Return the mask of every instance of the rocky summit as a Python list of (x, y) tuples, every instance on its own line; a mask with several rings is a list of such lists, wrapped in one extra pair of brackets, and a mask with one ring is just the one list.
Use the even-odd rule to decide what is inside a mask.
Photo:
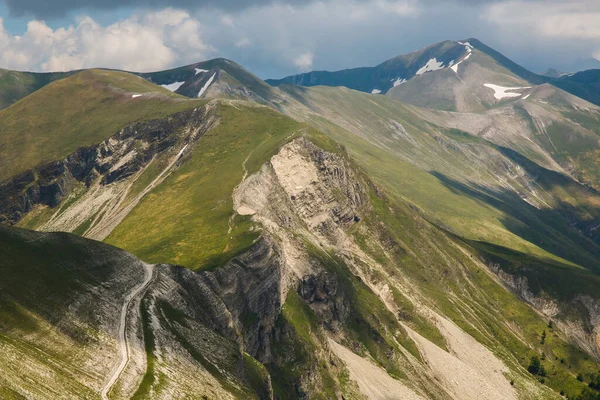
[(49, 74), (0, 71), (0, 202), (0, 399), (469, 399), (600, 399), (600, 94), (597, 69), (567, 75), (552, 69), (542, 76), (529, 71), (481, 42), (472, 38), (438, 43), (377, 65), (335, 72), (315, 71), (265, 82), (233, 61), (221, 58), (154, 73), (95, 69)]

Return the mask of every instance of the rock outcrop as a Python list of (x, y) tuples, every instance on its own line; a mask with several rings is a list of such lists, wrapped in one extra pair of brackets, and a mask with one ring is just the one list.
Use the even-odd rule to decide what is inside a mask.
[(78, 183), (83, 183), (89, 189), (95, 182), (102, 187), (125, 180), (140, 172), (155, 158), (174, 149), (182, 149), (187, 145), (191, 145), (217, 122), (210, 104), (203, 107), (174, 114), (167, 118), (138, 122), (126, 126), (106, 140), (97, 145), (81, 148), (63, 160), (55, 161), (24, 173), (10, 180), (0, 183), (0, 223), (16, 224), (38, 204), (53, 208), (59, 205), (71, 192)]

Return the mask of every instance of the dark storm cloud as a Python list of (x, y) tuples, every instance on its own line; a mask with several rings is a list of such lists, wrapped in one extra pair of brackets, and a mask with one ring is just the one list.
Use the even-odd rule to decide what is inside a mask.
[(91, 10), (112, 10), (120, 8), (131, 8), (135, 7), (152, 8), (174, 7), (191, 10), (202, 8), (215, 8), (229, 11), (240, 10), (256, 6), (262, 6), (272, 4), (283, 4), (300, 5), (312, 2), (314, 0), (99, 0), (3, 0), (12, 15), (17, 16), (31, 16), (44, 19), (63, 16), (72, 11)]

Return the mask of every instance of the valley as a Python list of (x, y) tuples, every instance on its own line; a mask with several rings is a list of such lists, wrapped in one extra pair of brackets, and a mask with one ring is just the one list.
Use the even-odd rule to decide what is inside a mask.
[(0, 398), (167, 399), (181, 398), (230, 399), (563, 399), (596, 399), (600, 395), (594, 386), (600, 370), (600, 185), (600, 110), (595, 92), (577, 75), (552, 78), (531, 73), (475, 39), (441, 42), (376, 66), (335, 72), (314, 72), (265, 82), (231, 60), (217, 59), (163, 71), (142, 73), (95, 69), (31, 78), (35, 84), (15, 89), (0, 82), (0, 97), (17, 101), (0, 110), (0, 270), (0, 373)]

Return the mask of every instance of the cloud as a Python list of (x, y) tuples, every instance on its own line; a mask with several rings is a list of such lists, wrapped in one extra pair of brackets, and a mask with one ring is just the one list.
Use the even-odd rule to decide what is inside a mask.
[[(568, 2), (535, 0), (525, 1), (509, 0), (487, 6), (482, 13), (482, 18), (494, 24), (494, 28), (504, 35), (503, 39), (508, 41), (515, 47), (527, 47), (533, 52), (530, 57), (538, 53), (544, 53), (540, 57), (549, 58), (554, 55), (553, 63), (571, 63), (564, 67), (567, 71), (599, 66), (591, 64), (585, 60), (594, 57), (600, 60), (600, 23), (600, 3), (592, 0), (572, 0)], [(581, 62), (585, 62), (589, 66), (583, 66)]]
[[(201, 1), (173, 0), (180, 8), (157, 9), (163, 4), (163, 0), (144, 1), (143, 8), (135, 11), (133, 15), (104, 26), (106, 14), (87, 10), (94, 7), (117, 8), (117, 0), (107, 0), (103, 3), (86, 0), (58, 0), (54, 2), (4, 0), (11, 4), (14, 13), (21, 4), (23, 9), (50, 3), (60, 9), (73, 10), (81, 5), (88, 15), (72, 21), (72, 25), (57, 28), (34, 18), (22, 36), (14, 36), (0, 28), (0, 67), (41, 70), (81, 68), (96, 66), (145, 71), (183, 65), (218, 56), (232, 59), (263, 78), (275, 78), (310, 69), (331, 70), (374, 65), (400, 54), (404, 54), (439, 41), (475, 37), (533, 71), (544, 70), (551, 66), (566, 71), (599, 66), (591, 57), (600, 58), (600, 25), (594, 22), (600, 19), (600, 4), (595, 0), (481, 0), (305, 0)], [(142, 5), (142, 0), (119, 0), (118, 4), (129, 6)]]
[(236, 47), (241, 48), (249, 47), (252, 43), (250, 39), (246, 37), (244, 37), (236, 42), (235, 45)]
[(485, 11), (485, 17), (494, 23), (509, 26), (518, 27), (532, 31), (541, 36), (556, 38), (600, 39), (600, 3), (583, 0), (574, 0), (564, 3), (557, 3), (545, 1), (507, 1), (492, 5)]
[(167, 7), (172, 7), (191, 11), (200, 8), (212, 8), (237, 12), (252, 7), (276, 4), (285, 4), (300, 5), (312, 2), (314, 0), (255, 0), (251, 1), (243, 0), (132, 0), (37, 0), (4, 0), (4, 1), (12, 15), (21, 16), (32, 16), (43, 19), (61, 17), (73, 12), (100, 10), (113, 10), (121, 8), (142, 8), (159, 9)]
[(296, 65), (300, 70), (305, 71), (309, 71), (312, 69), (314, 56), (312, 52), (308, 51), (307, 51), (297, 57), (293, 60), (294, 65)]
[(388, 0), (378, 0), (377, 4), (379, 8), (386, 12), (393, 13), (402, 16), (413, 15), (417, 14), (420, 10), (417, 1)]
[(104, 27), (89, 17), (81, 17), (75, 25), (54, 30), (44, 22), (36, 20), (30, 21), (23, 36), (11, 36), (0, 26), (0, 63), (4, 68), (50, 71), (59, 71), (95, 67), (117, 68), (135, 71), (144, 71), (161, 69), (185, 62), (195, 62), (215, 53), (214, 49), (202, 39), (202, 24), (185, 11), (170, 9), (136, 15)]
[(229, 15), (223, 15), (221, 18), (221, 20), (222, 24), (226, 26), (231, 28), (235, 26), (233, 18)]

